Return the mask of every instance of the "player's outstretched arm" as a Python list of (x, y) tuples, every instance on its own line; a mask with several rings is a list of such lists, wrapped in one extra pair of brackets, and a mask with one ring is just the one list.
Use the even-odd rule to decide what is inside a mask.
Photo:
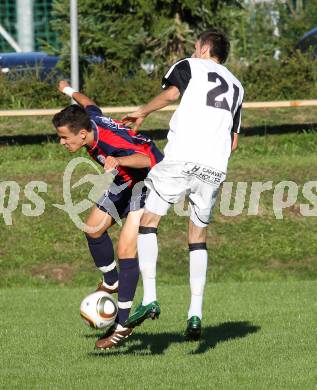
[(147, 156), (143, 154), (138, 153), (134, 153), (134, 154), (128, 156), (118, 157), (108, 156), (105, 161), (104, 166), (104, 168), (106, 172), (110, 172), (118, 166), (134, 168), (147, 168), (151, 166), (151, 162), (150, 157)]
[(158, 95), (145, 105), (141, 107), (136, 111), (123, 117), (122, 120), (124, 124), (129, 125), (133, 123), (135, 124), (134, 131), (138, 130), (146, 116), (153, 112), (165, 107), (173, 102), (179, 98), (180, 93), (177, 87), (171, 86), (165, 90)]
[(68, 96), (72, 98), (79, 104), (84, 107), (91, 105), (96, 105), (94, 101), (89, 98), (85, 95), (81, 93), (74, 90), (66, 80), (60, 80), (58, 86), (58, 90)]

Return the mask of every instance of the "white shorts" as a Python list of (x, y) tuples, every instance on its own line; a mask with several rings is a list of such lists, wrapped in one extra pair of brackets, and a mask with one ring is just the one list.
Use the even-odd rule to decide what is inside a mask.
[(224, 172), (208, 167), (202, 165), (189, 162), (183, 162), (165, 161), (163, 160), (152, 168), (145, 181), (145, 185), (151, 190), (147, 198), (145, 205), (146, 209), (158, 215), (165, 215), (171, 205), (181, 201), (188, 195), (191, 208), (190, 218), (194, 224), (200, 227), (206, 227), (210, 221), (211, 213), (216, 201), (217, 196), (221, 183), (225, 180), (226, 176)]

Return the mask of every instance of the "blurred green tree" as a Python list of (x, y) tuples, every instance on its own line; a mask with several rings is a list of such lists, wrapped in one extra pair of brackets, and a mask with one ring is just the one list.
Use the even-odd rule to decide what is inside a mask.
[[(79, 42), (81, 55), (101, 55), (105, 60), (105, 64), (92, 66), (84, 75), (85, 86), (91, 95), (107, 101), (111, 95), (111, 104), (127, 102), (144, 102), (148, 96), (154, 95), (153, 88), (159, 87), (159, 81), (162, 74), (172, 63), (179, 59), (192, 54), (195, 40), (198, 33), (213, 26), (228, 34), (232, 47), (228, 65), (241, 79), (246, 88), (246, 99), (262, 100), (283, 98), (312, 97), (316, 95), (317, 81), (316, 62), (295, 51), (295, 45), (305, 32), (316, 26), (317, 20), (317, 0), (274, 0), (270, 1), (250, 0), (87, 0), (78, 0), (79, 20)], [(62, 45), (61, 53), (69, 62), (69, 32), (69, 8), (63, 0), (53, 0), (53, 28), (59, 35)], [(302, 87), (298, 87), (298, 78)], [(118, 94), (110, 93), (117, 90)], [(297, 88), (292, 90), (294, 84)], [(307, 88), (311, 89), (306, 93)]]
[[(237, 12), (237, 21), (241, 11), (243, 1), (233, 0), (150, 0), (78, 0), (79, 20), (80, 50), (82, 55), (102, 55), (106, 60), (106, 66), (109, 70), (134, 72), (139, 69), (141, 65), (149, 71), (155, 64), (158, 71), (162, 65), (169, 64), (180, 58), (191, 54), (197, 33), (209, 27), (214, 26), (226, 31), (231, 28), (233, 14)], [(58, 32), (63, 45), (62, 54), (69, 54), (69, 9), (63, 0), (55, 0), (53, 5), (54, 9), (53, 29)]]

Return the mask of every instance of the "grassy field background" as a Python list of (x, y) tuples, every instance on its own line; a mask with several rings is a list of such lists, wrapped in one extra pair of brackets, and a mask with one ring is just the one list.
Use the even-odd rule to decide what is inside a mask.
[(79, 318), (79, 298), (83, 298), (89, 289), (83, 288), (51, 287), (47, 289), (23, 288), (1, 290), (0, 301), (1, 313), (7, 313), (0, 317), (1, 365), (0, 385), (2, 389), (151, 389), (244, 389), (300, 389), (311, 390), (316, 388), (316, 342), (314, 317), (316, 313), (316, 282), (268, 283), (225, 283), (209, 284), (206, 289), (203, 337), (200, 342), (184, 342), (182, 334), (186, 321), (188, 286), (173, 286), (161, 285), (158, 290), (163, 314), (158, 321), (147, 321), (135, 331), (126, 343), (118, 349), (100, 353), (92, 348), (100, 333), (90, 330)]
[[(146, 321), (119, 350), (102, 353), (93, 350), (94, 344), (100, 333), (91, 331), (80, 319), (78, 310), (81, 299), (94, 288), (100, 276), (94, 267), (82, 232), (77, 229), (66, 213), (52, 206), (56, 203), (63, 203), (62, 177), (67, 163), (74, 157), (58, 145), (49, 117), (15, 118), (0, 118), (0, 181), (16, 181), (20, 189), (18, 208), (12, 214), (13, 224), (7, 227), (0, 213), (0, 340), (1, 346), (0, 389), (84, 389), (88, 388), (175, 389), (316, 389), (316, 324), (317, 262), (316, 217), (302, 217), (299, 203), (309, 203), (302, 195), (303, 183), (316, 180), (317, 151), (317, 110), (295, 108), (287, 110), (255, 110), (245, 112), (244, 123), (238, 151), (231, 157), (227, 181), (248, 183), (245, 207), (240, 216), (224, 217), (217, 206), (208, 234), (209, 266), (203, 317), (204, 333), (199, 343), (184, 342), (183, 336), (189, 296), (188, 281), (187, 221), (185, 217), (176, 217), (172, 211), (162, 222), (159, 232), (160, 256), (158, 270), (158, 294), (162, 308), (160, 321)], [(298, 201), (283, 212), (284, 219), (276, 220), (272, 208), (273, 190), (265, 192), (261, 197), (259, 216), (247, 216), (247, 210), (251, 181), (273, 181), (273, 186), (284, 180), (294, 181), (299, 187)], [(25, 217), (21, 205), (29, 203), (24, 193), (25, 187), (32, 179), (47, 182), (47, 193), (40, 194), (45, 203), (45, 211), (40, 217)], [(170, 113), (157, 113), (145, 123), (144, 129), (153, 135), (160, 148), (164, 147)], [(75, 203), (86, 198), (92, 185), (85, 184), (72, 193)], [(86, 166), (76, 170), (74, 181), (89, 173)], [(116, 242), (118, 228), (114, 227), (111, 234)], [(142, 289), (139, 285), (136, 302), (140, 300)], [(3, 204), (6, 208), (9, 194), (8, 190)], [(86, 156), (83, 150), (75, 156)]]
[[(248, 187), (245, 205), (242, 214), (235, 217), (224, 217), (217, 206), (208, 235), (208, 244), (210, 260), (208, 277), (210, 281), (260, 281), (283, 280), (311, 280), (316, 278), (317, 242), (315, 238), (316, 217), (303, 217), (300, 212), (300, 203), (310, 203), (301, 195), (304, 182), (317, 180), (316, 174), (317, 156), (317, 134), (312, 130), (287, 133), (250, 136), (241, 135), (239, 150), (231, 157), (227, 181), (234, 183), (234, 189), (237, 182), (248, 182)], [(73, 157), (52, 139), (49, 143), (43, 134), (54, 134), (49, 118), (0, 118), (0, 166), (0, 180), (14, 180), (20, 185), (19, 207), (12, 214), (13, 226), (6, 226), (0, 215), (0, 231), (1, 239), (0, 258), (1, 264), (0, 287), (23, 285), (44, 286), (55, 284), (74, 285), (93, 284), (99, 276), (92, 263), (83, 233), (77, 229), (66, 213), (52, 206), (56, 203), (63, 203), (62, 188), (62, 178), (66, 165)], [(183, 283), (187, 281), (188, 254), (186, 245), (187, 221), (186, 217), (176, 217), (172, 211), (160, 226), (159, 239), (160, 246), (159, 279), (161, 283)], [(283, 212), (284, 219), (276, 220), (272, 207), (274, 190), (264, 192), (261, 198), (259, 216), (247, 216), (249, 192), (253, 181), (273, 181), (273, 188), (282, 180), (293, 180), (299, 188), (298, 202)], [(269, 118), (266, 110), (246, 111), (244, 125), (250, 134), (260, 128), (265, 121), (269, 127), (274, 119), (278, 125), (266, 128), (274, 132), (281, 126), (301, 126), (317, 124), (317, 113), (310, 109), (299, 110), (295, 108), (290, 110), (271, 110)], [(40, 194), (45, 202), (45, 211), (40, 217), (25, 217), (22, 212), (22, 203), (30, 203), (24, 196), (25, 185), (32, 180), (46, 181), (48, 188), (47, 193)], [(170, 113), (163, 112), (155, 115), (145, 123), (145, 129), (154, 129), (153, 136), (160, 147), (164, 148), (165, 133), (158, 129), (167, 129)], [(73, 195), (77, 202), (86, 197), (92, 185), (86, 184), (74, 191)], [(87, 165), (75, 172), (78, 179), (87, 173)], [(111, 237), (117, 238), (118, 229), (114, 226)], [(75, 156), (87, 156), (83, 150)], [(10, 140), (16, 144), (7, 145)]]

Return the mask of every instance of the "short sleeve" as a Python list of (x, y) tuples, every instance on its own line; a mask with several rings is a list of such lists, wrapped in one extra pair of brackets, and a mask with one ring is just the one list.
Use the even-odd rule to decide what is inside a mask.
[(165, 89), (171, 86), (176, 86), (180, 92), (182, 96), (187, 87), (192, 76), (191, 71), (190, 65), (188, 60), (181, 60), (172, 66), (163, 78), (162, 81), (162, 88)]

